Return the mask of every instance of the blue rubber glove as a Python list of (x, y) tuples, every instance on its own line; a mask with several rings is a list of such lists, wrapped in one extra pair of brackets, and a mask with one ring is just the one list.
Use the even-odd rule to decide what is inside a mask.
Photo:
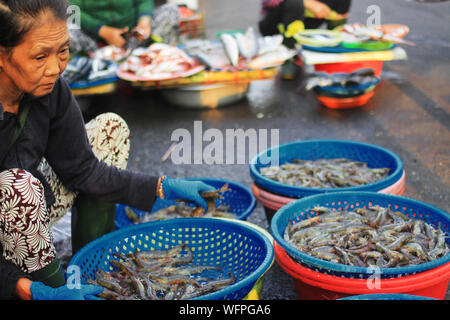
[(213, 191), (217, 189), (213, 187), (200, 181), (177, 179), (165, 177), (162, 182), (162, 187), (164, 194), (164, 198), (168, 200), (185, 200), (192, 201), (206, 210), (208, 209), (207, 202), (201, 196), (199, 192), (202, 191)]
[(81, 285), (80, 289), (70, 288), (66, 285), (56, 288), (54, 288), (47, 286), (41, 282), (33, 281), (30, 288), (34, 300), (103, 300), (95, 295), (99, 294), (103, 291), (103, 287), (87, 284), (89, 285)]

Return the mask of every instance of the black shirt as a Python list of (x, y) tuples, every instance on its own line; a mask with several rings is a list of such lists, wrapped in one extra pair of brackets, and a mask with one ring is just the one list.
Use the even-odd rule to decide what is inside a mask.
[[(15, 168), (22, 168), (31, 173), (43, 183), (48, 208), (54, 201), (54, 196), (46, 180), (37, 168), (42, 158), (46, 159), (64, 185), (70, 190), (86, 193), (101, 200), (129, 205), (142, 210), (150, 211), (155, 200), (156, 189), (158, 177), (116, 168), (99, 161), (95, 156), (89, 144), (84, 121), (80, 110), (68, 84), (64, 79), (60, 78), (50, 94), (40, 97), (25, 95), (19, 104), (19, 114), (26, 104), (30, 104), (30, 110), (24, 127), (20, 136), (17, 141), (12, 147), (8, 148), (16, 125), (18, 120), (18, 116), (4, 111), (0, 104), (0, 171)], [(8, 299), (12, 297), (12, 291), (19, 277), (24, 276), (23, 272), (18, 268), (0, 258), (0, 299)]]

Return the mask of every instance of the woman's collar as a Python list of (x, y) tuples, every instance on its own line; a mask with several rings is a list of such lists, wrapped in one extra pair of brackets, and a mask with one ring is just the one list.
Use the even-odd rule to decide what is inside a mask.
[[(40, 99), (41, 98), (46, 96), (48, 95), (42, 96), (36, 96), (26, 93), (25, 93), (22, 98), (20, 102), (20, 104), (24, 103), (25, 102), (29, 102)], [(3, 107), (1, 103), (0, 104), (0, 121), (4, 120), (4, 112), (5, 112)]]

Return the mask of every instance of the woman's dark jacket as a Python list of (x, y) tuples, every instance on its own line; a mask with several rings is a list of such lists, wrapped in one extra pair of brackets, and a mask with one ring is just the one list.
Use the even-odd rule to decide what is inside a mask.
[[(50, 94), (40, 97), (25, 95), (22, 100), (19, 107), (19, 114), (26, 105), (30, 105), (29, 113), (25, 125), (17, 142), (10, 149), (9, 147), (19, 116), (4, 111), (0, 104), (0, 172), (12, 168), (22, 168), (31, 173), (43, 183), (48, 208), (54, 201), (54, 197), (48, 183), (37, 168), (42, 158), (45, 158), (63, 183), (70, 190), (85, 193), (105, 201), (126, 204), (144, 210), (150, 211), (155, 200), (156, 189), (158, 177), (108, 166), (96, 158), (89, 144), (82, 114), (68, 84), (64, 79), (60, 78)], [(10, 264), (0, 257), (0, 299), (10, 299), (18, 278), (25, 275), (17, 267)]]

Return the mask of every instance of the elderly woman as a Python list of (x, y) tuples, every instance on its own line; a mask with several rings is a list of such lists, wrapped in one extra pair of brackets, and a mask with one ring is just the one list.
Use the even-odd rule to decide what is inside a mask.
[[(68, 2), (61, 0), (0, 0), (0, 243), (0, 299), (85, 299), (101, 292), (102, 288), (84, 284), (77, 290), (67, 286), (52, 243), (51, 225), (72, 207), (78, 195), (88, 195), (92, 201), (119, 202), (145, 210), (151, 210), (157, 196), (168, 199), (186, 199), (206, 207), (206, 203), (198, 192), (215, 189), (201, 182), (159, 177), (125, 170), (129, 147), (127, 126), (119, 116), (112, 114), (101, 115), (85, 126), (81, 113), (67, 83), (60, 76), (66, 66), (69, 56), (68, 50), (70, 39), (66, 24)], [(77, 225), (79, 235), (103, 218), (100, 213), (91, 212), (90, 223)], [(84, 241), (92, 240), (87, 236)]]

